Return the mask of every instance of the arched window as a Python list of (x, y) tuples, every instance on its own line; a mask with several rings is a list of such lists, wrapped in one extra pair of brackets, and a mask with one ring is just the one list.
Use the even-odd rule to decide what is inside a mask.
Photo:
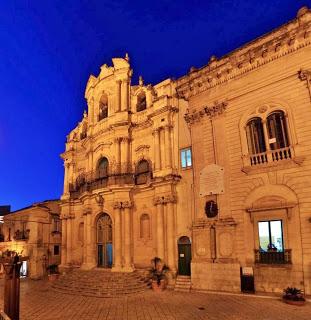
[(108, 98), (106, 94), (103, 94), (100, 100), (99, 107), (98, 121), (102, 120), (103, 119), (108, 117)]
[(147, 106), (146, 100), (146, 96), (144, 92), (140, 92), (142, 93), (138, 94), (137, 98), (137, 102), (136, 111), (139, 112), (145, 110)]
[(104, 178), (108, 176), (108, 171), (109, 163), (107, 158), (106, 157), (102, 157), (104, 158), (101, 158), (98, 164), (97, 170), (97, 174), (98, 178)]
[(252, 155), (261, 153), (266, 152), (266, 148), (264, 135), (263, 126), (261, 118), (257, 117), (252, 119), (247, 123), (246, 128), (246, 132), (248, 145), (249, 153), (250, 154)]
[(288, 137), (286, 120), (285, 115), (283, 111), (275, 111), (270, 114), (267, 118), (267, 126), (270, 149), (273, 150), (284, 148), (289, 146), (289, 141)]
[(150, 171), (149, 164), (147, 160), (142, 160), (138, 163), (135, 176), (135, 181), (137, 185), (147, 183), (148, 179), (150, 176)]
[(150, 218), (148, 214), (142, 214), (140, 218), (140, 238), (145, 239), (150, 239)]

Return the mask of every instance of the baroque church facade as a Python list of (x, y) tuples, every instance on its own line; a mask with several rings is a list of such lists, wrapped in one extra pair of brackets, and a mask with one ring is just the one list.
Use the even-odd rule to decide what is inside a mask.
[(311, 10), (305, 7), (300, 9), (295, 19), (219, 59), (212, 57), (207, 65), (199, 69), (192, 68), (188, 74), (176, 80), (167, 79), (156, 85), (145, 85), (141, 77), (138, 85), (131, 85), (132, 72), (129, 58), (114, 58), (112, 66), (103, 65), (98, 76), (89, 77), (85, 92), (88, 108), (79, 124), (68, 134), (65, 152), (61, 155), (65, 165), (64, 192), (61, 199), (62, 239), (61, 262), (62, 267), (77, 266), (83, 269), (102, 267), (121, 272), (130, 272), (135, 269), (148, 267), (152, 258), (158, 256), (167, 263), (173, 274), (190, 275), (193, 289), (208, 290), (241, 291), (241, 283), (248, 277), (253, 278), (256, 291), (279, 292), (288, 286), (296, 286), (311, 294), (311, 178)]

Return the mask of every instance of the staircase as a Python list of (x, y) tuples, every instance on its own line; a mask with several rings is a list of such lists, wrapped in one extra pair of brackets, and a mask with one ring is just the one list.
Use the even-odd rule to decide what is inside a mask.
[(176, 279), (174, 290), (177, 291), (186, 292), (190, 292), (191, 286), (191, 277), (189, 276), (178, 275)]
[(116, 297), (140, 293), (148, 289), (148, 279), (145, 278), (143, 272), (135, 271), (131, 273), (122, 273), (112, 272), (109, 270), (101, 270), (95, 269), (87, 271), (77, 269), (71, 271), (71, 272), (62, 276), (51, 285), (52, 289), (58, 292), (75, 295), (98, 297), (106, 298), (109, 297)]

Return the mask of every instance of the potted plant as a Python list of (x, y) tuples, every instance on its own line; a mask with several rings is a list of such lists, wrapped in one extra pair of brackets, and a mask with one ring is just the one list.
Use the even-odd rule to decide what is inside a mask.
[(48, 277), (49, 281), (53, 281), (57, 279), (58, 279), (59, 276), (58, 265), (54, 264), (52, 264), (47, 267), (48, 275)]
[(283, 296), (283, 301), (288, 304), (297, 305), (299, 305), (300, 306), (305, 304), (305, 299), (303, 295), (303, 291), (294, 287), (288, 287), (282, 291), (284, 292)]
[(159, 292), (165, 289), (166, 285), (166, 279), (167, 281), (166, 274), (169, 269), (168, 266), (165, 265), (159, 257), (154, 257), (151, 261), (152, 266), (150, 270), (150, 274), (152, 289), (157, 292)]

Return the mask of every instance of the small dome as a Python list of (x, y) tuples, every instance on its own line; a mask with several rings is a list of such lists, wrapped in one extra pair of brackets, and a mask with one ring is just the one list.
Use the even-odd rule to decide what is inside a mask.
[(302, 16), (310, 11), (308, 7), (306, 6), (304, 6), (298, 10), (297, 15), (298, 18)]

